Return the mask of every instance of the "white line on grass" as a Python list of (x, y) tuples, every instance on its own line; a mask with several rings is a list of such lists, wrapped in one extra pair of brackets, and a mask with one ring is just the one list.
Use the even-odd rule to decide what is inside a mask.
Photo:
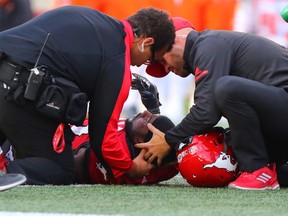
[(0, 216), (123, 216), (125, 215), (103, 214), (71, 214), (51, 213), (47, 213), (29, 212), (0, 212)]

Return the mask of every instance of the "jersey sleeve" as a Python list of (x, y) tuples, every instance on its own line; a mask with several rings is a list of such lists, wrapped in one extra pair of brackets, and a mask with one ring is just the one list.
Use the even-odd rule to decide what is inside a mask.
[[(129, 93), (132, 79), (132, 75), (130, 69), (131, 61), (130, 56), (130, 52), (133, 41), (133, 33), (132, 28), (127, 21), (122, 21), (125, 33), (124, 42), (119, 39), (120, 44), (116, 47), (123, 50), (108, 60), (102, 67), (101, 73), (97, 81), (90, 104), (89, 111), (89, 125), (90, 145), (96, 156), (107, 171), (109, 175), (116, 178), (131, 169), (133, 165), (133, 161), (128, 153), (122, 148), (121, 143), (117, 135), (118, 121), (124, 105)], [(112, 50), (106, 50), (107, 53)]]

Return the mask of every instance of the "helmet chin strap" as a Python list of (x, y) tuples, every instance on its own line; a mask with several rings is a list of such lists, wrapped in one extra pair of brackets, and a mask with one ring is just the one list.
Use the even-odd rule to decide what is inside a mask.
[(192, 143), (193, 137), (194, 136), (190, 136), (184, 139), (180, 142), (178, 143), (177, 148), (178, 151), (181, 151), (183, 148), (191, 143)]
[(226, 128), (225, 130), (224, 128), (224, 151), (226, 154), (228, 147), (228, 145), (231, 146), (230, 143), (231, 139), (230, 128)]
[(227, 153), (229, 143), (231, 138), (230, 134), (230, 130), (229, 128), (225, 129), (221, 127), (215, 127), (214, 126), (213, 131), (220, 133), (223, 133), (224, 137), (224, 145), (222, 153), (223, 151), (223, 153)]

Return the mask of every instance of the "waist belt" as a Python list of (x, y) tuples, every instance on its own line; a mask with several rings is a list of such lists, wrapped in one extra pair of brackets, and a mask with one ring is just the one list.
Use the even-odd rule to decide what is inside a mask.
[[(6, 90), (4, 96), (7, 101), (14, 101), (16, 104), (21, 105), (32, 102), (38, 111), (61, 122), (77, 125), (82, 125), (86, 115), (87, 109), (88, 96), (83, 92), (80, 89), (74, 82), (62, 77), (53, 76), (57, 73), (44, 65), (39, 66), (30, 70), (18, 64), (17, 64), (6, 58), (2, 58), (0, 61), (0, 82)], [(59, 148), (57, 141), (55, 147), (61, 149), (61, 144)], [(61, 136), (58, 136), (56, 140), (61, 140)]]

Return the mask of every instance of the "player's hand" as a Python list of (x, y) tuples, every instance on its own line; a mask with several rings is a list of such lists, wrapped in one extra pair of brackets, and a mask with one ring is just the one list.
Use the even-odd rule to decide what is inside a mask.
[(164, 136), (165, 134), (156, 128), (150, 123), (147, 124), (149, 130), (153, 133), (151, 140), (145, 143), (143, 143), (135, 144), (135, 147), (145, 149), (147, 149), (147, 151), (144, 155), (144, 159), (151, 163), (155, 160), (157, 160), (157, 165), (160, 166), (161, 166), (162, 161), (168, 154), (171, 150), (171, 148), (169, 144), (166, 141)]
[(143, 104), (150, 113), (155, 114), (159, 114), (160, 112), (160, 108), (158, 108), (162, 105), (159, 100), (159, 94), (156, 85), (155, 85), (152, 83), (146, 78), (138, 74), (132, 73), (132, 74), (135, 78), (134, 77), (132, 81), (131, 88), (134, 90), (138, 90), (141, 96), (141, 100)]
[(127, 175), (131, 178), (138, 178), (149, 175), (150, 172), (154, 167), (155, 166), (149, 163), (145, 160), (144, 161), (144, 156), (147, 150), (146, 149), (142, 149), (140, 153), (133, 161), (133, 166), (127, 173)]

